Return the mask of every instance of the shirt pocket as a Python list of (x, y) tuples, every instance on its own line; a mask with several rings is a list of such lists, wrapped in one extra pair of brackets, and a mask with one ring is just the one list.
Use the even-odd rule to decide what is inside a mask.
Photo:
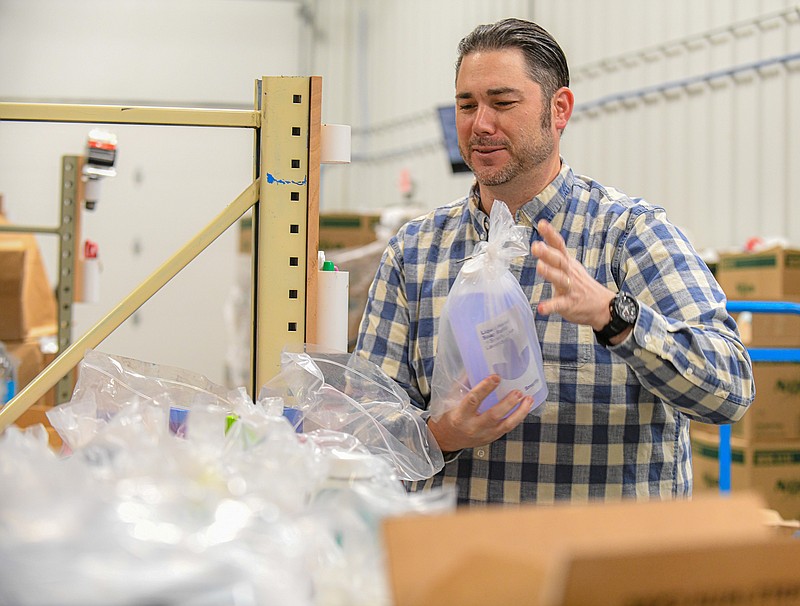
[(575, 324), (564, 320), (558, 316), (550, 316), (536, 320), (537, 332), (540, 338), (543, 362), (544, 366), (552, 366), (556, 365), (563, 368), (579, 368), (589, 363), (592, 358), (595, 345), (595, 337), (591, 326)]

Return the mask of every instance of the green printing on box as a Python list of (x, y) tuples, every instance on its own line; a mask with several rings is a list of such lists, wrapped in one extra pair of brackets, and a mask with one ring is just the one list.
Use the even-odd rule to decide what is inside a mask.
[(777, 264), (777, 255), (763, 256), (754, 255), (751, 257), (746, 257), (726, 258), (722, 260), (721, 265), (722, 268), (727, 270), (734, 269), (747, 269), (756, 268), (775, 267)]
[[(693, 453), (704, 458), (719, 459), (719, 450), (717, 446), (692, 443)], [(732, 449), (731, 456), (732, 463), (744, 463), (744, 453), (740, 450)]]
[[(755, 450), (753, 453), (753, 465), (762, 467), (771, 466), (800, 464), (800, 450)], [(718, 460), (719, 456), (719, 450), (717, 446), (693, 443), (693, 451), (696, 456)], [(745, 454), (743, 450), (731, 448), (731, 461), (735, 464), (745, 464)]]
[(758, 450), (753, 452), (753, 462), (754, 466), (778, 466), (800, 464), (800, 450), (795, 451), (785, 450)]
[[(719, 266), (725, 270), (736, 269), (771, 268), (778, 266), (779, 253), (775, 252), (770, 254), (761, 254), (755, 253), (751, 255), (746, 255), (731, 257), (725, 257), (720, 261)], [(800, 253), (783, 251), (784, 267), (788, 269), (795, 269), (800, 268)]]

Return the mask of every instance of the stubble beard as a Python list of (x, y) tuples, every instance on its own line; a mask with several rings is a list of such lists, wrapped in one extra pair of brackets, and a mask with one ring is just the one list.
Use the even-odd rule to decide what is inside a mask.
[[(490, 187), (496, 187), (508, 183), (520, 175), (533, 170), (538, 166), (546, 162), (551, 156), (555, 148), (555, 140), (549, 130), (551, 122), (549, 112), (543, 110), (540, 120), (538, 137), (534, 133), (521, 137), (523, 144), (520, 148), (513, 147), (508, 140), (493, 140), (489, 138), (476, 139), (470, 140), (467, 150), (461, 149), (461, 154), (467, 165), (472, 171), (479, 184)], [(469, 149), (474, 145), (480, 145), (484, 146), (501, 145), (507, 149), (510, 157), (506, 163), (499, 167), (480, 167), (476, 169), (470, 161)]]

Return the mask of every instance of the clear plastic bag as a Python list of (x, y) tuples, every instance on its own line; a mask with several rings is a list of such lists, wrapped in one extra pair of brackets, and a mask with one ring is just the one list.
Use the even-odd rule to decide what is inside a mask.
[(48, 419), (70, 449), (75, 450), (84, 446), (123, 409), (135, 403), (155, 403), (166, 409), (169, 419), (169, 427), (173, 433), (184, 434), (189, 410), (197, 406), (211, 406), (232, 414), (239, 405), (252, 402), (242, 390), (229, 390), (212, 382), (204, 376), (188, 370), (88, 350), (79, 366), (78, 380), (70, 401), (47, 412)]
[[(0, 439), (0, 603), (24, 606), (132, 606), (138, 604), (246, 604), (256, 606), (382, 606), (390, 603), (379, 539), (380, 520), (389, 515), (450, 511), (456, 507), (453, 490), (407, 494), (395, 469), (422, 456), (422, 445), (405, 434), (426, 429), (414, 410), (406, 410), (388, 377), (381, 386), (377, 378), (359, 390), (378, 401), (373, 416), (352, 410), (343, 417), (344, 429), (358, 429), (357, 419), (375, 425), (382, 419), (402, 436), (393, 443), (386, 427), (376, 432), (363, 429), (353, 432), (367, 439), (384, 439), (384, 449), (394, 448), (398, 459), (374, 454), (352, 434), (323, 428), (299, 435), (283, 415), (283, 398), (262, 398), (256, 406), (243, 390), (228, 391), (193, 372), (88, 351), (72, 400), (51, 410), (49, 416), (74, 446), (68, 456), (57, 456), (48, 446), (47, 434), (41, 425), (21, 430), (11, 426)], [(322, 409), (335, 388), (304, 376), (306, 369), (295, 367), (303, 401), (317, 397)], [(172, 411), (186, 408), (178, 428), (169, 422)], [(328, 413), (345, 412), (342, 393)], [(360, 380), (353, 369), (345, 375), (354, 387)], [(303, 420), (310, 429), (317, 418), (313, 413)], [(309, 369), (320, 372), (313, 361)]]
[(514, 389), (533, 397), (535, 410), (546, 398), (548, 390), (544, 378), (541, 352), (530, 302), (509, 269), (511, 259), (529, 253), (524, 229), (516, 225), (505, 203), (495, 200), (491, 210), (488, 242), (479, 242), (471, 258), (465, 261), (446, 300), (440, 319), (438, 344), (432, 380), (430, 410), (432, 417), (437, 418), (458, 404), (472, 387), (491, 374), (500, 375), (501, 383), (480, 405), (479, 413), (489, 409)]
[(420, 413), (410, 402), (407, 394), (374, 364), (354, 354), (330, 351), (311, 345), (305, 345), (298, 351), (285, 350), (281, 356), (281, 372), (261, 389), (258, 399), (277, 396), (282, 397), (287, 405), (298, 412), (296, 424), (302, 423), (303, 431), (310, 432), (316, 429), (328, 429), (355, 436), (371, 453), (385, 458), (391, 463), (400, 479), (412, 481), (429, 478), (444, 467), (443, 455)]

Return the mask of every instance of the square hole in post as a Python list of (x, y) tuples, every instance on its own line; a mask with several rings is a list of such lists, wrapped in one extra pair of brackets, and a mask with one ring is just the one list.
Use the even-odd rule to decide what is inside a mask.
[(293, 94), (293, 103), (298, 104), (302, 102), (302, 95), (295, 94), (294, 96)]
[(299, 264), (299, 258), (297, 257), (289, 257), (289, 265), (293, 267), (297, 267)]
[(298, 159), (292, 159), (291, 162), (291, 167), (294, 169), (300, 168), (300, 160)]
[(290, 227), (290, 233), (293, 234), (298, 234), (299, 232), (299, 224), (291, 224)]
[(298, 290), (294, 289), (290, 289), (289, 292), (289, 299), (297, 299), (298, 297)]
[(301, 134), (301, 128), (299, 127), (292, 127), (292, 136), (300, 136)]
[(291, 332), (296, 332), (297, 330), (297, 323), (295, 322), (289, 322), (288, 325), (288, 331)]
[(299, 201), (300, 199), (300, 193), (296, 191), (292, 191), (290, 194), (290, 197), (291, 201)]

